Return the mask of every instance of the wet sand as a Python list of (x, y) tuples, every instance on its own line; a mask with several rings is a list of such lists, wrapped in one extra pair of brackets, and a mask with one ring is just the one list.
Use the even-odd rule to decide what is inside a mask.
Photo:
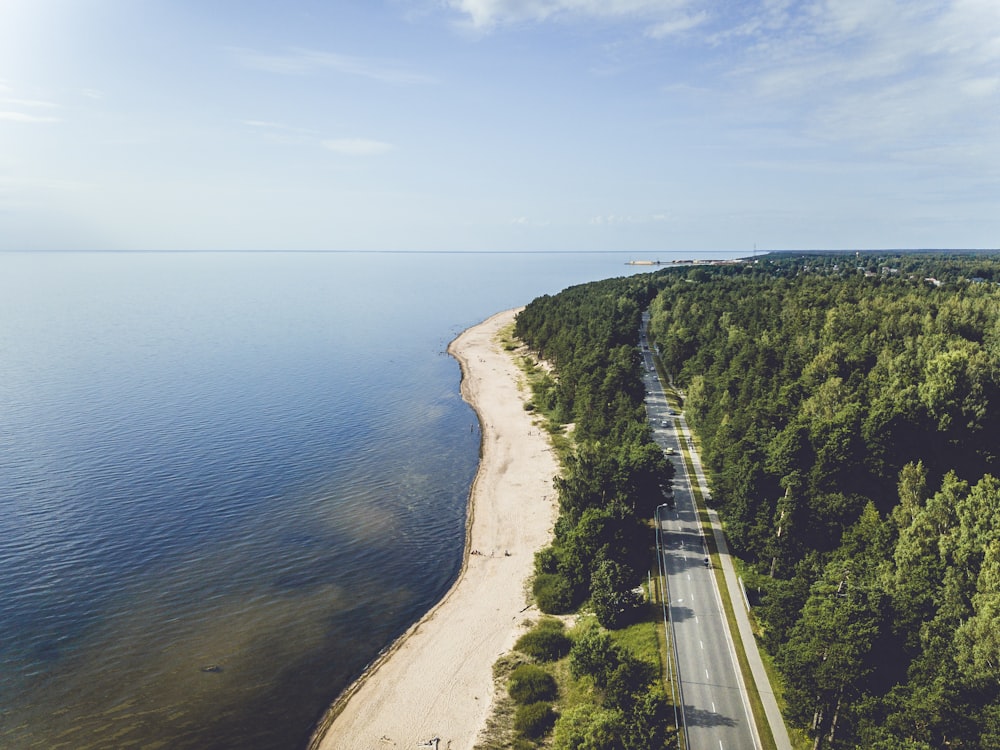
[(547, 437), (522, 406), (529, 394), (513, 356), (497, 342), (498, 332), (512, 322), (517, 309), (500, 313), (458, 335), (448, 349), (463, 367), (462, 394), (478, 413), (482, 429), (482, 456), (470, 495), (464, 561), (458, 579), (442, 600), (400, 638), (334, 704), (309, 747), (330, 750), (348, 747), (368, 750), (425, 746), (454, 750), (471, 748), (491, 712), (493, 692), (492, 666), (497, 658), (511, 649), (526, 620), (539, 614), (529, 603), (528, 580), (533, 570), (533, 554), (550, 540), (557, 510), (552, 480), (559, 468)]

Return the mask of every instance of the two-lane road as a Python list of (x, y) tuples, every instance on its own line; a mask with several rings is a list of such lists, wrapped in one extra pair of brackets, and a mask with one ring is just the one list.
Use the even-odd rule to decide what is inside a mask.
[(689, 750), (748, 750), (761, 747), (749, 709), (749, 705), (713, 572), (706, 560), (708, 554), (680, 444), (685, 437), (674, 431), (681, 423), (672, 413), (653, 367), (651, 352), (643, 350), (646, 367), (647, 410), (657, 440), (677, 469), (674, 484), (674, 508), (661, 507), (659, 515), (662, 562), (665, 572), (669, 597), (669, 625), (674, 642), (683, 701), (683, 714)]

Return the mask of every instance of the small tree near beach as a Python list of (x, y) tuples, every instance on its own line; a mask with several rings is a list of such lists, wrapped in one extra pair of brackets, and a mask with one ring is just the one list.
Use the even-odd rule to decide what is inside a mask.
[(543, 701), (519, 706), (515, 714), (514, 724), (516, 730), (525, 736), (534, 739), (540, 738), (552, 729), (557, 717), (550, 703)]
[(551, 675), (539, 666), (532, 664), (524, 664), (517, 667), (511, 674), (508, 686), (508, 692), (511, 698), (520, 704), (527, 704), (542, 701), (550, 701), (555, 699), (557, 692), (556, 680)]
[(525, 654), (535, 660), (541, 662), (555, 661), (567, 655), (571, 646), (571, 640), (565, 632), (565, 627), (561, 620), (553, 618), (544, 618), (530, 631), (521, 636), (515, 644), (514, 649)]

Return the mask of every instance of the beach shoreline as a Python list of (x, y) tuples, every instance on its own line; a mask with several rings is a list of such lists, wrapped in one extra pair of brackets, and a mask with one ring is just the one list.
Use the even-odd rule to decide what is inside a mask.
[(469, 493), (463, 561), (457, 579), (442, 599), (370, 664), (359, 679), (343, 691), (325, 715), (308, 746), (310, 750), (330, 750), (348, 745), (371, 750), (422, 745), (454, 750), (473, 747), (490, 714), (494, 692), (492, 666), (498, 657), (510, 650), (529, 619), (538, 616), (526, 587), (533, 570), (534, 553), (550, 541), (558, 510), (551, 482), (559, 467), (548, 438), (524, 408), (527, 393), (521, 386), (523, 376), (512, 355), (497, 342), (499, 333), (513, 322), (518, 308), (496, 314), (461, 333), (447, 348), (462, 368), (461, 394), (476, 412), (481, 428), (480, 464)]

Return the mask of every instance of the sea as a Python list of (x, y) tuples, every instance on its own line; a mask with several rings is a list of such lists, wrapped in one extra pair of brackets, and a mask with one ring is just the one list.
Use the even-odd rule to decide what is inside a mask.
[[(446, 592), (460, 570), (468, 492), (477, 467), (480, 435), (476, 415), (459, 397), (460, 369), (445, 348), (458, 333), (493, 314), (582, 282), (659, 270), (626, 263), (634, 257), (623, 253), (171, 253), (0, 253), (0, 746), (8, 750), (126, 748), (300, 750), (335, 696)], [(734, 258), (734, 253), (661, 254), (662, 260)]]

